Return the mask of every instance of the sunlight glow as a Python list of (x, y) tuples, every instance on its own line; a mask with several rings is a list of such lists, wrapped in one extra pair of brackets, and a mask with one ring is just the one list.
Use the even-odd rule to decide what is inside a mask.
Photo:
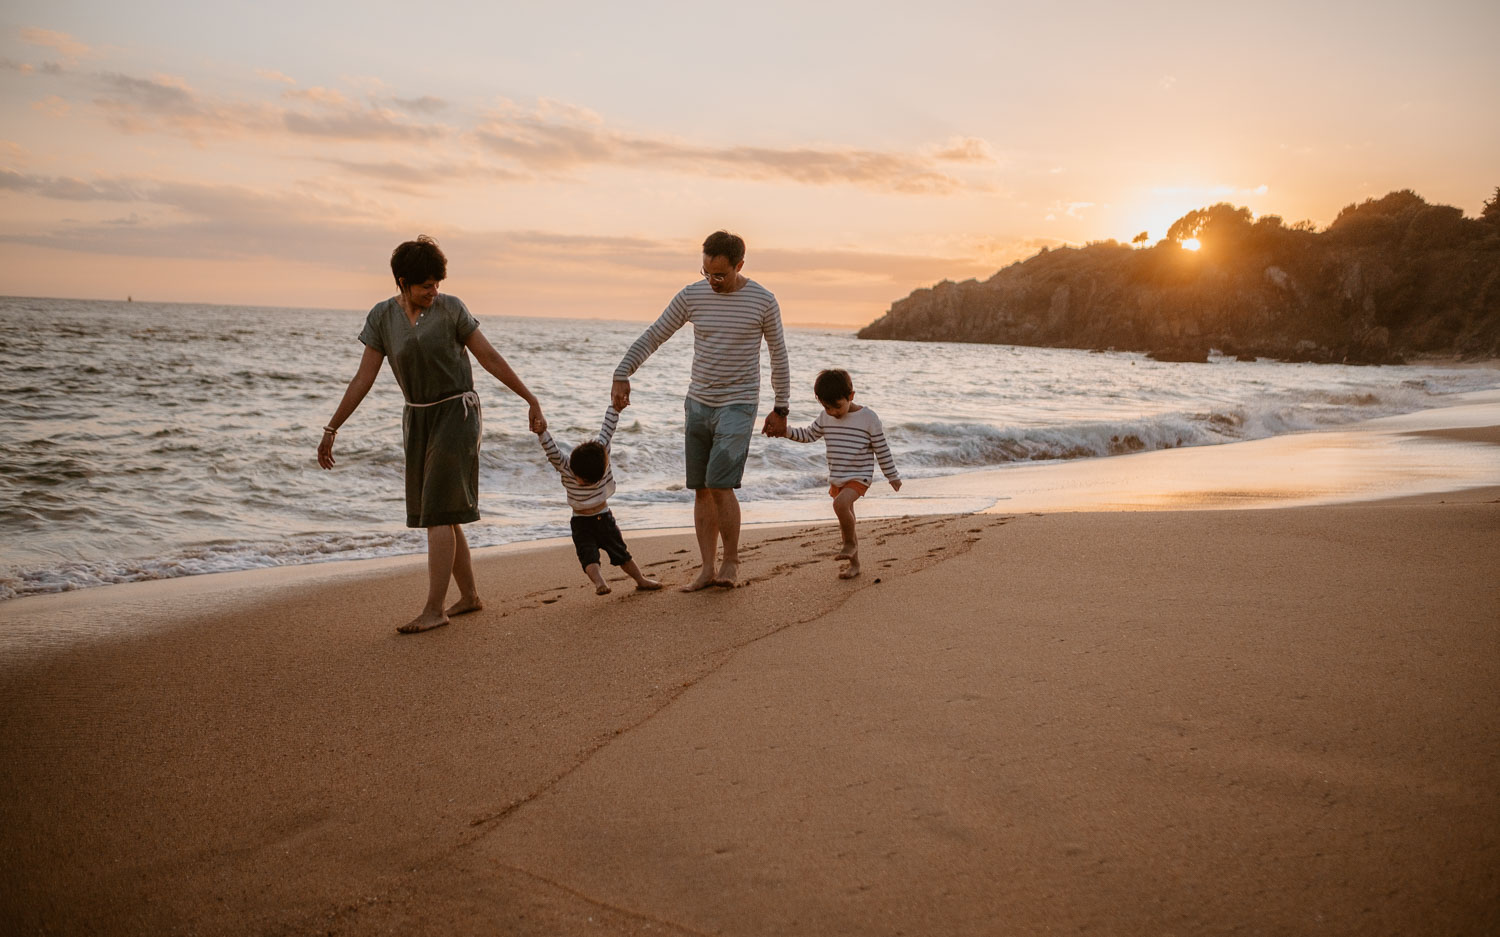
[(1188, 238), (1181, 241), (1181, 248), (1191, 251), (1198, 251), (1201, 247), (1201, 242), (1196, 238)]

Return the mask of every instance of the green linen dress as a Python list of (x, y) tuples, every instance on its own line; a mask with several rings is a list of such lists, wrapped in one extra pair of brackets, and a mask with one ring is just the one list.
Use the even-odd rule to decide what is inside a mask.
[[(385, 356), (408, 404), (403, 410), (407, 527), (420, 528), (478, 521), (478, 465), (480, 418), (478, 405), (468, 405), (456, 396), (473, 391), (471, 364), (464, 342), (479, 324), (460, 299), (440, 293), (431, 307), (412, 326), (397, 296), (372, 307), (358, 340)], [(451, 398), (433, 406), (414, 406)]]

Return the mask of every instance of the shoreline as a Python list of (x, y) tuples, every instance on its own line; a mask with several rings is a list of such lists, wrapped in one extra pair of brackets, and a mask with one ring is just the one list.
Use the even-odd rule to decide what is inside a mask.
[[(1291, 433), (1232, 443), (1174, 448), (1114, 456), (977, 469), (952, 475), (910, 479), (904, 493), (894, 494), (881, 479), (860, 505), (861, 519), (994, 513), (1011, 511), (1208, 510), (1324, 505), (1399, 498), (1484, 487), (1500, 481), (1500, 451), (1494, 428), (1500, 425), (1500, 389), (1459, 394), (1445, 406), (1318, 431)], [(387, 565), (425, 561), (423, 552), (385, 556), (325, 560), (90, 586), (0, 600), (0, 627), (35, 602), (114, 588), (123, 602), (155, 585), (209, 581), (207, 585), (171, 587), (170, 595), (235, 586), (235, 582), (295, 582), (347, 575), (344, 568), (379, 569)], [(829, 522), (826, 499), (810, 497), (745, 503), (746, 529)], [(475, 555), (542, 548), (569, 541), (565, 536), (475, 548)], [(691, 526), (627, 527), (629, 539), (690, 533)]]

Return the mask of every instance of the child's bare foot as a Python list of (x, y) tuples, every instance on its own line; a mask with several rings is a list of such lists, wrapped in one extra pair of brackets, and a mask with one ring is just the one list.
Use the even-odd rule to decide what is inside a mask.
[(397, 632), (404, 634), (410, 634), (417, 633), (447, 625), (451, 622), (444, 612), (424, 612), (406, 624), (398, 627)]
[(738, 561), (725, 561), (720, 566), (717, 573), (712, 580), (712, 585), (723, 588), (735, 588), (738, 569)]
[(698, 575), (689, 583), (679, 588), (681, 592), (692, 592), (699, 591), (715, 583), (712, 570), (706, 567), (699, 571)]
[(852, 579), (858, 577), (861, 571), (859, 561), (858, 563), (857, 555), (851, 559), (849, 563), (839, 574), (839, 579)]
[(852, 560), (856, 558), (858, 551), (858, 543), (845, 542), (842, 545), (839, 552), (833, 557), (837, 560)]
[(663, 589), (663, 584), (659, 581), (647, 578), (637, 579), (636, 591), (653, 591)]
[(596, 595), (605, 595), (612, 592), (611, 587), (606, 583), (600, 582), (596, 584)]
[(449, 618), (482, 610), (484, 606), (481, 599), (476, 595), (468, 598), (462, 597), (446, 609), (445, 613)]

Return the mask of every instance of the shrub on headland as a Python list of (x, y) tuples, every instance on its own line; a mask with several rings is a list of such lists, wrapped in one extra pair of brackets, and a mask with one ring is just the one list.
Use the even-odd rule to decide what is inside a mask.
[[(1409, 189), (1346, 206), (1322, 233), (1307, 221), (1288, 226), (1274, 214), (1254, 219), (1248, 209), (1222, 203), (1188, 213), (1172, 225), (1165, 240), (1141, 249), (1111, 241), (1041, 252), (982, 281), (944, 282), (895, 302), (884, 316), (859, 331), (861, 338), (980, 342), (1142, 351), (1179, 360), (1203, 360), (1211, 347), (1227, 354), (1299, 360), (1392, 363), (1414, 354), (1500, 357), (1500, 191), (1498, 187), (1478, 218), (1466, 218), (1458, 208), (1431, 204)], [(1191, 237), (1202, 246), (1195, 252), (1180, 246)]]

